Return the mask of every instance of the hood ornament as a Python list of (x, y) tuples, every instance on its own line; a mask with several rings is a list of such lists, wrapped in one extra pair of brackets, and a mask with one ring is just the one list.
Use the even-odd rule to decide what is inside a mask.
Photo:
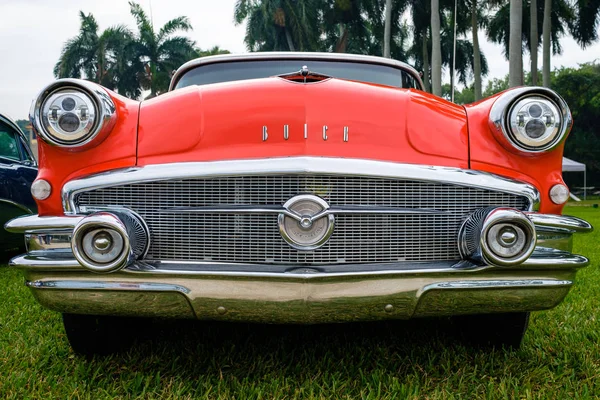
[(295, 196), (288, 200), (283, 206), (285, 213), (278, 214), (278, 222), (280, 234), (285, 241), (291, 246), (299, 250), (307, 251), (316, 249), (322, 246), (328, 241), (332, 234), (334, 229), (335, 218), (333, 214), (329, 213), (329, 204), (319, 196), (305, 194)]

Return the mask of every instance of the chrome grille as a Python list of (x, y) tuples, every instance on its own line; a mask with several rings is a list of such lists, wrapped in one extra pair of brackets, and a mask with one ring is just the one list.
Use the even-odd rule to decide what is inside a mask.
[[(456, 241), (458, 231), (463, 220), (473, 211), (481, 207), (501, 206), (527, 210), (529, 203), (526, 197), (494, 191), (437, 183), (368, 177), (315, 175), (272, 175), (185, 179), (138, 183), (91, 190), (76, 195), (75, 204), (82, 212), (98, 207), (126, 207), (135, 211), (144, 218), (151, 232), (151, 245), (146, 258), (154, 260), (209, 261), (219, 262), (312, 265), (362, 263), (385, 263), (403, 261), (436, 261), (460, 259)], [(198, 207), (231, 205), (280, 206), (292, 197), (303, 193), (311, 193), (324, 198), (332, 207), (351, 206), (369, 206), (434, 209), (448, 212), (447, 214), (353, 215), (336, 215), (335, 231), (327, 244), (317, 250), (306, 252), (293, 249), (279, 235), (276, 214), (181, 213), (163, 210), (175, 207)]]

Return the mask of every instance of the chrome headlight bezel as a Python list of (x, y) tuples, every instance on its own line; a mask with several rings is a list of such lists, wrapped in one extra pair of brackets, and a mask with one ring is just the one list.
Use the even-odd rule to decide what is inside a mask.
[[(539, 87), (523, 87), (504, 92), (496, 99), (489, 113), (489, 125), (496, 139), (508, 150), (529, 154), (536, 154), (551, 151), (561, 144), (566, 138), (572, 126), (572, 117), (566, 102), (555, 92), (547, 88)], [(527, 123), (535, 120), (544, 123), (546, 128), (543, 134), (535, 138), (523, 133)], [(529, 113), (523, 117), (524, 109), (528, 110), (534, 102), (542, 107), (542, 113), (538, 116), (533, 116)], [(546, 116), (551, 117), (546, 122), (541, 119)]]
[[(60, 79), (44, 88), (32, 103), (30, 114), (30, 120), (40, 138), (50, 145), (72, 149), (84, 149), (93, 144), (97, 144), (105, 138), (116, 122), (116, 106), (112, 99), (103, 87), (94, 83), (77, 79)], [(61, 125), (61, 120), (68, 116), (75, 125), (80, 124), (73, 131), (65, 130)], [(64, 104), (69, 97), (75, 104)]]

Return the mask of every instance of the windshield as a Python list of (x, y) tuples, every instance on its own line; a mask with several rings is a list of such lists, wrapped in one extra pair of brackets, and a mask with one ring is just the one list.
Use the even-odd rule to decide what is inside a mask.
[(270, 77), (299, 71), (303, 65), (307, 65), (311, 72), (318, 73), (337, 78), (383, 85), (401, 88), (415, 88), (420, 89), (418, 81), (410, 74), (403, 70), (389, 66), (366, 63), (352, 62), (305, 60), (300, 59), (296, 60), (271, 60), (233, 61), (201, 65), (185, 73), (177, 83), (175, 89), (193, 85), (199, 85)]

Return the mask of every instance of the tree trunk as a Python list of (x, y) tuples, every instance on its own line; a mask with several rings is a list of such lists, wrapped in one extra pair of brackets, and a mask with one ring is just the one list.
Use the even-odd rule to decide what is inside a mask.
[(523, 0), (510, 0), (510, 24), (509, 47), (509, 87), (513, 87), (522, 85), (522, 15)]
[(477, 9), (477, 0), (472, 0), (471, 21), (473, 48), (473, 55), (474, 59), (473, 63), (474, 83), (474, 100), (476, 101), (482, 99), (482, 87), (481, 64), (481, 58), (478, 37)]
[(552, 0), (545, 0), (544, 8), (543, 29), (543, 36), (542, 40), (543, 48), (543, 86), (549, 88), (550, 86), (551, 58), (551, 14)]
[(285, 29), (285, 33), (287, 42), (289, 49), (289, 51), (295, 51), (295, 47), (292, 39), (291, 34), (288, 28), (286, 26)]
[(440, 28), (439, 0), (431, 0), (431, 25), (432, 47), (431, 69), (432, 93), (437, 96), (441, 96), (442, 92), (441, 77), (441, 41)]
[(391, 32), (392, 4), (392, 0), (386, 0), (385, 16), (384, 39), (384, 44), (383, 55), (387, 58), (391, 58)]
[(531, 84), (536, 87), (538, 79), (538, 43), (537, 10), (537, 0), (531, 0), (530, 7), (530, 43), (531, 71), (530, 69), (531, 77)]
[(429, 72), (430, 74), (429, 57), (428, 41), (427, 32), (427, 28), (423, 33), (422, 39), (423, 67), (423, 76), (424, 88), (426, 92), (431, 92), (430, 83), (430, 79)]
[(334, 52), (339, 53), (345, 53), (346, 51), (348, 40), (348, 30), (346, 25), (342, 24), (341, 26), (340, 24), (340, 37), (337, 42), (335, 47)]

